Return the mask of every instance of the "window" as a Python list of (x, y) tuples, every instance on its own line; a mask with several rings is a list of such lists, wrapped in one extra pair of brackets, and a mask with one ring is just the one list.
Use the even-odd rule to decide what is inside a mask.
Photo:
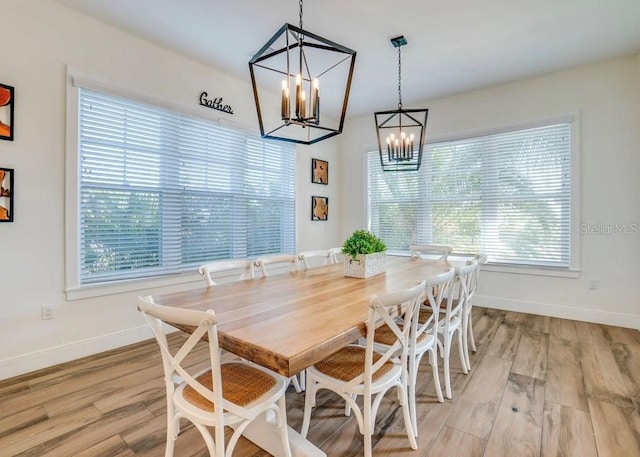
[(369, 228), (383, 239), (391, 250), (406, 251), (410, 244), (439, 244), (452, 246), (456, 252), (482, 252), (487, 254), (490, 262), (497, 264), (526, 265), (546, 267), (570, 268), (571, 194), (571, 123), (561, 123), (545, 126), (425, 145), (424, 156), (420, 170), (413, 172), (382, 172), (377, 151), (368, 154), (369, 201)]
[(82, 285), (161, 275), (194, 269), (197, 265), (218, 259), (256, 257), (271, 253), (294, 253), (295, 247), (295, 146), (280, 142), (268, 142), (249, 134), (165, 109), (81, 87), (78, 92), (78, 282)]

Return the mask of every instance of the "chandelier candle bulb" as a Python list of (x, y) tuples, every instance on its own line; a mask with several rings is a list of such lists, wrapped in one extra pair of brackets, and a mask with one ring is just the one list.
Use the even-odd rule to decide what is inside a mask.
[(301, 117), (301, 95), (302, 87), (301, 89), (302, 78), (300, 74), (299, 73), (296, 77), (296, 117), (299, 118)]
[(319, 82), (317, 78), (313, 81), (312, 104), (311, 114), (314, 119), (319, 120)]
[(303, 89), (303, 91), (301, 91), (300, 113), (300, 117), (303, 119), (307, 118), (306, 117), (306, 93)]
[(281, 115), (282, 119), (289, 119), (289, 90), (287, 80), (282, 80), (282, 90), (281, 111)]

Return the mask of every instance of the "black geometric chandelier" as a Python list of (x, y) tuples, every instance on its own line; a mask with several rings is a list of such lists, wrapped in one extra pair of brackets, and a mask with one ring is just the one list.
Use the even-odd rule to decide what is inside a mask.
[[(342, 133), (357, 52), (302, 29), (303, 1), (299, 0), (299, 27), (285, 23), (265, 45), (250, 59), (249, 66), (261, 137), (303, 144), (312, 144)], [(320, 102), (320, 83), (322, 83), (322, 106)], [(280, 93), (279, 101), (274, 95), (277, 89)]]
[(381, 166), (384, 171), (415, 171), (420, 168), (428, 113), (428, 109), (403, 109), (401, 87), (401, 46), (406, 45), (407, 41), (402, 35), (391, 39), (391, 43), (398, 49), (398, 109), (374, 113)]

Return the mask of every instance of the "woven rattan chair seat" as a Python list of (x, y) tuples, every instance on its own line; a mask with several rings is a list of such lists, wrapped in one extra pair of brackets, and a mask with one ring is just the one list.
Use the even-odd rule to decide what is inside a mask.
[[(346, 346), (313, 366), (314, 368), (326, 375), (342, 381), (347, 382), (364, 373), (365, 359), (365, 348), (358, 346)], [(372, 376), (374, 382), (378, 380), (392, 369), (394, 365), (390, 362), (385, 362)], [(381, 357), (378, 353), (373, 353), (373, 363), (375, 364)]]
[[(270, 390), (276, 385), (276, 380), (270, 375), (247, 364), (235, 363), (221, 364), (222, 390), (224, 399), (240, 406), (245, 406), (253, 402), (258, 399)], [(184, 389), (183, 394), (184, 398), (190, 403), (201, 409), (208, 411), (213, 412), (213, 403), (201, 395), (190, 386), (188, 384)], [(196, 379), (208, 389), (212, 389), (212, 378), (211, 371), (207, 371)]]

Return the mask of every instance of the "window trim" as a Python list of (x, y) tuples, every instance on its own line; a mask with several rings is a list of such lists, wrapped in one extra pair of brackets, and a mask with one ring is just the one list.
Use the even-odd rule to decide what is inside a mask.
[[(557, 277), (576, 278), (580, 277), (580, 183), (580, 110), (574, 112), (497, 126), (466, 130), (435, 135), (427, 135), (427, 144), (466, 139), (540, 127), (561, 123), (571, 123), (570, 161), (571, 176), (570, 185), (570, 209), (569, 264), (568, 268), (559, 268), (555, 267), (500, 264), (487, 264), (483, 266), (483, 270), (502, 273)], [(370, 227), (371, 221), (371, 214), (370, 201), (368, 193), (369, 180), (368, 163), (367, 156), (372, 151), (377, 151), (377, 147), (366, 147), (362, 155), (364, 174), (364, 182), (363, 195), (366, 203), (363, 207), (365, 212), (363, 220), (366, 227)], [(403, 255), (396, 251), (393, 255)]]
[[(65, 181), (65, 290), (66, 298), (70, 301), (167, 286), (185, 285), (201, 281), (201, 277), (195, 272), (181, 272), (164, 276), (124, 279), (110, 282), (81, 285), (80, 280), (79, 220), (80, 216), (78, 161), (79, 133), (79, 89), (83, 88), (97, 91), (143, 103), (153, 105), (193, 117), (228, 126), (243, 132), (252, 133), (252, 129), (246, 125), (217, 115), (211, 110), (204, 111), (136, 90), (90, 76), (78, 69), (67, 65), (66, 84), (66, 114)], [(297, 228), (293, 231), (297, 236)]]

